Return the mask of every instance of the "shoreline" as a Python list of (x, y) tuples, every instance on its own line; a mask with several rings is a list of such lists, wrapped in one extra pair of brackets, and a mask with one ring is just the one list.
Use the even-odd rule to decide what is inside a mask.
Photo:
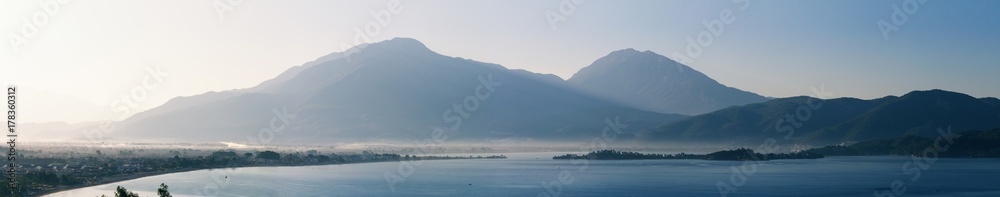
[[(267, 165), (245, 166), (214, 168), (195, 168), (177, 169), (161, 171), (156, 171), (140, 172), (131, 174), (105, 177), (101, 180), (93, 184), (85, 184), (70, 186), (64, 186), (54, 187), (53, 189), (41, 191), (35, 194), (29, 194), (24, 196), (44, 196), (66, 191), (88, 187), (96, 186), (131, 180), (142, 178), (175, 173), (180, 173), (201, 170), (228, 169), (232, 169), (256, 167), (292, 167), (315, 166), (338, 165), (371, 163), (390, 162), (398, 162), (402, 160), (394, 160), (390, 161), (369, 161), (345, 163), (310, 164), (285, 164)], [(455, 160), (453, 159), (432, 159), (424, 161), (445, 160)], [(473, 159), (497, 159), (495, 158), (470, 158)], [(470, 159), (468, 158), (455, 158), (458, 159)]]
[(216, 168), (205, 168), (201, 169), (191, 168), (186, 169), (179, 169), (160, 171), (156, 171), (142, 172), (124, 175), (106, 177), (101, 180), (93, 184), (85, 184), (70, 186), (59, 186), (49, 190), (42, 191), (36, 194), (30, 194), (25, 196), (42, 196), (49, 195), (65, 191), (82, 188), (101, 185), (136, 179), (160, 175), (193, 171), (199, 170), (212, 169), (218, 169)]

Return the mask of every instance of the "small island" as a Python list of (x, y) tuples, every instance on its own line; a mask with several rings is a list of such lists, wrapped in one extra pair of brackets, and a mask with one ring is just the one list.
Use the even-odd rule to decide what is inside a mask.
[(740, 148), (740, 149), (720, 151), (704, 155), (680, 153), (676, 154), (645, 154), (634, 152), (607, 150), (594, 151), (584, 155), (570, 154), (559, 156), (554, 156), (553, 159), (576, 159), (599, 160), (637, 160), (660, 159), (685, 159), (708, 160), (737, 161), (764, 161), (782, 159), (812, 159), (825, 158), (822, 155), (809, 152), (789, 153), (779, 153), (781, 154), (769, 153), (765, 154), (755, 153), (752, 149)]

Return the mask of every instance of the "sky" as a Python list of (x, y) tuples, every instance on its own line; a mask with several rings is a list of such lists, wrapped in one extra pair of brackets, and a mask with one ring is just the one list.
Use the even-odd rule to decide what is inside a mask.
[[(522, 0), (482, 1), (438, 0), (301, 1), (213, 0), (141, 1), (114, 0), (76, 1), (43, 0), (39, 1), (3, 1), (0, 5), (0, 35), (5, 35), (0, 47), (0, 83), (17, 86), (23, 90), (20, 102), (39, 111), (68, 114), (61, 116), (25, 113), (24, 121), (64, 120), (74, 122), (105, 118), (119, 119), (125, 115), (91, 112), (125, 104), (132, 113), (158, 106), (174, 97), (251, 87), (288, 69), (355, 44), (359, 34), (374, 42), (403, 36), (417, 39), (438, 53), (568, 78), (597, 59), (613, 51), (628, 48), (652, 51), (681, 61), (726, 85), (772, 97), (811, 95), (810, 87), (823, 87), (835, 97), (879, 98), (888, 95), (901, 95), (914, 90), (943, 89), (965, 93), (977, 97), (1000, 97), (1000, 76), (1000, 38), (999, 1), (842, 0), (814, 1), (765, 1), (749, 0), (700, 1)], [(696, 45), (702, 50), (688, 51)]]

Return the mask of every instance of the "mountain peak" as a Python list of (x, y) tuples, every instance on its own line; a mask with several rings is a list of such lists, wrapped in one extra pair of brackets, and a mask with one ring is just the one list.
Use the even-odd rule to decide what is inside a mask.
[(922, 90), (912, 91), (900, 97), (905, 98), (918, 98), (931, 97), (935, 97), (942, 98), (940, 97), (955, 98), (970, 98), (974, 99), (974, 97), (966, 94), (938, 89), (934, 89), (930, 90)]
[(632, 48), (628, 48), (615, 51), (613, 51), (605, 57), (610, 57), (626, 59), (637, 58), (641, 58), (645, 59), (650, 58), (654, 58), (660, 61), (668, 60), (673, 63), (674, 61), (661, 55), (654, 52), (648, 50), (642, 51), (637, 50)]
[(617, 50), (610, 53), (609, 56), (614, 55), (624, 55), (641, 53), (640, 51), (636, 50), (633, 48), (627, 48), (625, 49)]
[(686, 66), (664, 56), (648, 50), (644, 51), (639, 51), (632, 48), (628, 48), (620, 50), (614, 51), (603, 57), (596, 60), (590, 65), (580, 70), (575, 74), (600, 73), (620, 69), (645, 72), (649, 74), (660, 75), (673, 75), (680, 74), (679, 70), (690, 69)]
[(411, 38), (399, 37), (391, 39), (369, 44), (366, 48), (379, 48), (395, 50), (420, 51), (431, 51), (423, 43), (415, 39)]
[(965, 105), (978, 104), (977, 108), (980, 108), (993, 105), (993, 103), (986, 99), (978, 99), (972, 96), (962, 93), (936, 89), (931, 90), (913, 91), (900, 97), (900, 101), (919, 102), (927, 102), (934, 101), (935, 104), (944, 105), (949, 105), (958, 104)]
[(378, 45), (391, 45), (401, 47), (408, 47), (425, 48), (426, 50), (426, 46), (421, 42), (413, 38), (401, 37), (396, 37), (391, 39), (375, 43), (373, 44)]
[(356, 56), (363, 57), (367, 56), (372, 57), (391, 57), (403, 55), (409, 55), (424, 56), (438, 54), (427, 48), (424, 44), (417, 40), (412, 38), (397, 37), (392, 39), (359, 45), (347, 51), (348, 55), (352, 57)]
[(934, 94), (963, 94), (961, 93), (955, 92), (939, 89), (932, 89), (930, 90), (920, 90), (912, 91), (908, 93), (905, 95), (904, 96), (913, 94), (917, 95)]
[(651, 51), (640, 51), (630, 48), (612, 52), (596, 60), (590, 65), (581, 69), (567, 81), (590, 93), (641, 109), (663, 113), (677, 113), (691, 115), (705, 113), (731, 106), (735, 106), (765, 101), (769, 99), (756, 94), (740, 90), (723, 85), (694, 69)]

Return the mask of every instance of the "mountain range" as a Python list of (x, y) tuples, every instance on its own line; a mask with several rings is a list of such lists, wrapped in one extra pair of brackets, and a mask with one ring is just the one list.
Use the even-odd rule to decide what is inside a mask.
[(558, 77), (505, 68), (499, 65), (446, 56), (433, 52), (414, 39), (398, 38), (361, 47), (347, 59), (337, 52), (306, 64), (291, 68), (273, 79), (251, 88), (176, 98), (159, 107), (137, 114), (121, 123), (115, 137), (127, 139), (145, 139), (238, 141), (255, 138), (272, 138), (259, 133), (263, 129), (270, 129), (278, 143), (302, 143), (395, 140), (420, 140), (430, 138), (435, 129), (447, 130), (449, 139), (490, 140), (511, 139), (570, 140), (599, 137), (607, 119), (629, 126), (624, 132), (631, 132), (687, 116), (643, 111), (594, 97), (574, 89)]
[[(743, 144), (761, 143), (763, 139), (786, 136), (794, 143), (828, 144), (890, 138), (904, 135), (933, 136), (936, 128), (951, 126), (960, 130), (999, 128), (1000, 100), (993, 98), (975, 98), (964, 94), (940, 90), (916, 91), (905, 95), (866, 100), (852, 98), (820, 99), (805, 96), (773, 99), (724, 85), (689, 67), (652, 52), (629, 49), (614, 51), (582, 69), (567, 80), (551, 75), (506, 68), (500, 65), (438, 54), (415, 39), (396, 38), (390, 40), (356, 46), (351, 53), (333, 53), (288, 70), (254, 87), (175, 98), (158, 107), (138, 113), (113, 125), (116, 129), (105, 135), (118, 140), (138, 141), (270, 143), (297, 144), (339, 142), (413, 141), (433, 139), (459, 141), (529, 140), (578, 142), (611, 135), (622, 142), (644, 142), (663, 144), (677, 142)], [(94, 125), (81, 129), (94, 130)]]

